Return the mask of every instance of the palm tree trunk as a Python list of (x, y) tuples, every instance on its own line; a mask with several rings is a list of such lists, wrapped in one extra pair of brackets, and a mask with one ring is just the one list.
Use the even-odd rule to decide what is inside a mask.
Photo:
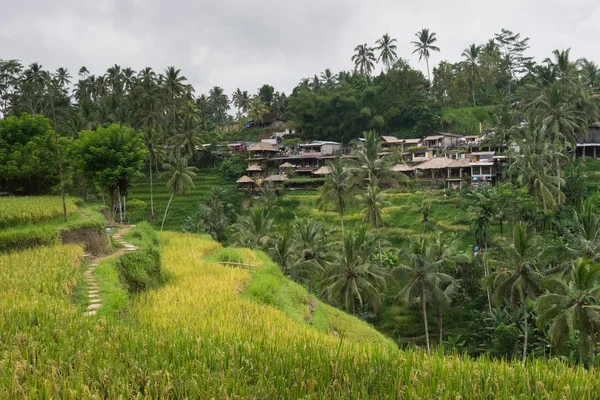
[(426, 64), (428, 76), (428, 79), (431, 86), (430, 69), (429, 71), (428, 57), (424, 57), (426, 58)]
[(430, 347), (429, 334), (427, 316), (426, 305), (425, 296), (425, 292), (423, 288), (422, 290), (421, 297), (422, 307), (422, 311), (424, 322), (426, 341), (426, 346), (427, 352), (429, 355), (430, 351)]
[(525, 320), (524, 329), (524, 344), (522, 358), (523, 363), (525, 363), (527, 356), (528, 335), (528, 314), (525, 303), (524, 305), (523, 303), (524, 316)]
[(175, 191), (174, 190), (170, 198), (166, 208), (165, 211), (162, 222), (161, 227), (161, 231), (163, 231), (164, 225), (168, 210), (170, 206), (172, 200), (175, 193)]
[(473, 106), (476, 107), (475, 90), (475, 76), (473, 73), (472, 82), (472, 92)]
[(121, 198), (120, 191), (117, 187), (118, 204), (119, 216), (120, 224), (123, 224), (123, 214)]
[(154, 221), (155, 217), (154, 209), (153, 204), (153, 185), (152, 166), (152, 162), (150, 159), (149, 163), (149, 167), (150, 187), (150, 192), (151, 212), (151, 220)]

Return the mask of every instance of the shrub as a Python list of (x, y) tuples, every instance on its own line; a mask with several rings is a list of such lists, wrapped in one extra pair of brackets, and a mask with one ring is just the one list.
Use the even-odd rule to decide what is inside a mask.
[(118, 264), (119, 275), (121, 280), (129, 292), (136, 293), (149, 289), (158, 287), (164, 283), (165, 279), (161, 265), (161, 259), (160, 240), (158, 235), (147, 222), (142, 222), (128, 235), (128, 239), (138, 247), (137, 251), (123, 254), (119, 259)]

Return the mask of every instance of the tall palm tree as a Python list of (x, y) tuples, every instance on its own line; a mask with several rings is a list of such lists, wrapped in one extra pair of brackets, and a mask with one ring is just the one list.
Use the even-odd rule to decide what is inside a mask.
[(119, 94), (122, 92), (123, 84), (123, 80), (121, 67), (117, 63), (107, 69), (106, 78), (108, 83), (111, 87), (111, 92), (114, 94)]
[(236, 245), (254, 249), (267, 247), (274, 232), (274, 222), (268, 210), (259, 206), (255, 206), (249, 210), (246, 214), (239, 216), (236, 223), (232, 226), (233, 230), (233, 241)]
[(366, 43), (356, 46), (354, 50), (355, 52), (351, 59), (355, 64), (355, 68), (359, 71), (361, 75), (370, 75), (370, 74), (374, 68), (374, 63), (376, 60), (372, 47), (371, 49)]
[(233, 93), (232, 98), (232, 102), (234, 106), (241, 110), (243, 112), (247, 112), (249, 107), (251, 98), (250, 97), (248, 93), (248, 91), (241, 91), (239, 88)]
[(209, 92), (208, 100), (217, 120), (217, 122), (221, 123), (225, 121), (227, 112), (230, 109), (228, 96), (224, 92), (222, 88), (218, 86), (214, 86)]
[(384, 66), (386, 71), (389, 71), (391, 67), (398, 57), (397, 58), (396, 50), (397, 46), (393, 43), (397, 42), (397, 40), (391, 37), (386, 33), (376, 42), (377, 46), (376, 48), (380, 51), (379, 57), (377, 58), (377, 62), (381, 61)]
[(329, 230), (327, 231), (322, 223), (311, 218), (297, 219), (293, 225), (294, 240), (298, 245), (301, 252), (301, 258), (307, 262), (312, 260), (316, 263), (315, 268), (322, 270), (326, 267), (329, 250), (328, 245)]
[(185, 193), (186, 188), (194, 185), (193, 178), (196, 176), (197, 168), (193, 166), (188, 166), (188, 159), (184, 157), (172, 157), (169, 162), (163, 164), (163, 169), (166, 171), (162, 174), (169, 178), (167, 186), (172, 192), (165, 211), (161, 225), (161, 232), (163, 229), (167, 214), (172, 200), (175, 194)]
[(193, 116), (189, 116), (184, 117), (181, 125), (181, 129), (180, 133), (176, 134), (173, 139), (176, 148), (180, 149), (184, 149), (188, 156), (193, 159), (197, 149), (201, 149), (204, 142), (204, 138), (197, 120)]
[(427, 69), (428, 75), (428, 80), (431, 82), (429, 66), (429, 59), (431, 51), (440, 51), (439, 47), (435, 46), (434, 44), (437, 40), (435, 32), (429, 32), (429, 29), (425, 28), (415, 34), (418, 39), (419, 40), (410, 42), (416, 47), (413, 53), (419, 53), (419, 60), (425, 58), (426, 62)]
[(527, 187), (530, 194), (542, 202), (545, 211), (548, 207), (552, 208), (561, 203), (564, 199), (564, 195), (560, 190), (560, 185), (565, 182), (555, 171), (554, 161), (563, 156), (547, 137), (543, 130), (536, 125), (535, 121), (531, 121), (529, 125), (520, 131), (521, 137), (519, 143), (520, 150), (509, 167), (508, 172), (509, 176), (516, 176), (517, 181), (522, 185)]
[(600, 216), (593, 212), (593, 207), (588, 201), (582, 205), (581, 210), (575, 211), (573, 216), (574, 228), (573, 232), (567, 231), (567, 238), (569, 239), (570, 245), (578, 254), (579, 257), (586, 257), (597, 261), (600, 257)]
[(427, 303), (441, 303), (445, 296), (443, 288), (454, 280), (451, 276), (440, 271), (442, 267), (453, 262), (453, 255), (448, 248), (436, 248), (435, 244), (430, 240), (419, 238), (410, 244), (409, 249), (401, 256), (402, 262), (394, 271), (396, 277), (406, 280), (406, 284), (401, 288), (395, 299), (406, 305), (418, 303), (424, 323), (427, 353), (430, 351), (429, 329), (427, 315)]
[(367, 302), (377, 313), (381, 305), (380, 288), (385, 288), (387, 271), (372, 262), (372, 255), (376, 248), (376, 242), (374, 237), (365, 226), (361, 226), (357, 231), (344, 232), (339, 252), (336, 252), (336, 258), (324, 273), (322, 282), (323, 286), (322, 293), (331, 301), (338, 301), (344, 305), (346, 310), (354, 314), (356, 313), (356, 300), (362, 308)]
[(58, 87), (62, 89), (67, 85), (71, 84), (71, 79), (72, 77), (66, 68), (61, 67), (59, 68), (58, 68), (55, 74), (55, 77)]
[(580, 72), (582, 76), (585, 80), (589, 88), (593, 91), (596, 86), (597, 88), (600, 77), (600, 68), (595, 62), (587, 60), (585, 57), (577, 62), (580, 66)]
[(570, 336), (578, 333), (578, 348), (580, 359), (586, 367), (591, 364), (600, 326), (600, 264), (585, 260), (581, 260), (571, 267), (570, 273), (567, 277), (557, 276), (550, 277), (545, 280), (544, 286), (548, 288), (549, 292), (541, 296), (535, 304), (538, 311), (538, 323), (541, 329), (549, 323), (548, 338), (555, 346), (560, 347), (567, 342)]
[(499, 269), (488, 277), (485, 281), (485, 285), (493, 288), (493, 300), (498, 306), (507, 298), (511, 308), (521, 307), (524, 317), (524, 340), (522, 358), (524, 362), (527, 356), (528, 336), (528, 313), (526, 303), (528, 299), (535, 299), (540, 290), (542, 275), (537, 266), (541, 254), (535, 233), (528, 232), (528, 225), (520, 221), (514, 225), (512, 240), (503, 247), (503, 256), (496, 260)]
[(571, 48), (564, 50), (559, 50), (557, 49), (552, 52), (554, 60), (549, 59), (551, 58), (547, 58), (543, 61), (551, 66), (555, 71), (557, 80), (562, 84), (572, 84), (577, 77), (577, 73), (576, 64), (569, 59)]
[(471, 78), (471, 85), (473, 105), (474, 107), (476, 106), (475, 89), (475, 80), (479, 73), (479, 59), (481, 55), (481, 46), (473, 44), (471, 44), (468, 48), (463, 51), (462, 55), (468, 68), (470, 72)]
[(177, 123), (176, 100), (178, 98), (184, 93), (186, 89), (186, 85), (183, 83), (188, 80), (186, 77), (181, 75), (181, 69), (176, 69), (173, 65), (165, 69), (163, 76), (162, 74), (164, 84), (166, 89), (170, 93), (171, 107), (172, 119), (173, 123), (171, 132), (174, 136), (177, 132)]
[(217, 186), (213, 186), (210, 191), (207, 199), (203, 202), (199, 208), (201, 231), (205, 232), (211, 235), (215, 241), (223, 243), (226, 238), (226, 232), (230, 222), (230, 219), (228, 213), (233, 206), (228, 202), (228, 199), (231, 194), (224, 188)]
[(396, 184), (398, 180), (403, 180), (407, 177), (403, 174), (395, 173), (392, 168), (396, 160), (395, 154), (381, 155), (383, 151), (380, 138), (374, 130), (364, 133), (365, 139), (357, 149), (352, 153), (353, 159), (354, 169), (360, 180), (364, 182), (372, 183), (376, 186), (383, 184), (388, 184), (392, 185)]
[(362, 202), (363, 208), (362, 212), (364, 217), (364, 221), (368, 223), (372, 223), (375, 230), (378, 246), (380, 261), (381, 263), (383, 255), (380, 232), (380, 227), (383, 222), (382, 212), (383, 208), (391, 205), (391, 203), (385, 199), (385, 196), (382, 190), (377, 186), (371, 182), (367, 187), (362, 197)]
[(250, 101), (248, 106), (247, 113), (248, 117), (254, 121), (262, 121), (263, 115), (268, 112), (267, 108), (261, 100), (257, 97), (253, 97)]
[(152, 127), (148, 127), (142, 131), (141, 137), (146, 149), (146, 158), (148, 165), (150, 185), (151, 218), (153, 222), (155, 218), (153, 199), (153, 183), (152, 166), (158, 164), (162, 158), (164, 154), (162, 143), (162, 134)]
[(332, 71), (328, 68), (326, 68), (325, 71), (320, 74), (320, 78), (321, 80), (324, 84), (327, 89), (332, 89), (335, 85), (337, 81), (337, 74), (332, 73)]
[(355, 185), (352, 175), (345, 165), (340, 157), (329, 163), (330, 174), (325, 177), (325, 181), (319, 190), (319, 196), (317, 200), (318, 206), (322, 208), (330, 204), (334, 206), (340, 217), (342, 236), (344, 235), (344, 214), (348, 203), (354, 193)]

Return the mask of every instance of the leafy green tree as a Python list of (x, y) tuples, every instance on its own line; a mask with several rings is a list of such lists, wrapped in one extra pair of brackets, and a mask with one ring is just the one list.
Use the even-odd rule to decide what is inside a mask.
[(350, 172), (345, 166), (341, 158), (338, 158), (329, 163), (330, 174), (325, 177), (325, 181), (323, 185), (319, 190), (319, 196), (317, 200), (318, 206), (322, 208), (328, 205), (333, 205), (340, 217), (342, 236), (344, 235), (344, 215), (347, 205), (354, 193), (355, 184), (352, 176)]
[[(59, 182), (57, 155), (55, 151), (54, 132), (49, 120), (41, 115), (30, 115), (25, 113), (18, 117), (12, 116), (0, 120), (0, 189), (16, 194), (37, 195), (51, 192)], [(64, 147), (67, 140), (60, 138), (59, 143)]]
[(415, 49), (412, 54), (418, 53), (420, 62), (425, 57), (428, 75), (428, 79), (431, 83), (431, 81), (429, 66), (429, 59), (431, 51), (440, 51), (439, 47), (438, 47), (433, 44), (437, 41), (436, 32), (430, 32), (428, 28), (424, 28), (415, 34), (418, 40), (410, 43), (414, 45)]
[(560, 349), (567, 342), (570, 336), (578, 336), (578, 348), (580, 360), (587, 368), (592, 364), (597, 335), (600, 328), (600, 264), (595, 264), (589, 261), (581, 260), (572, 266), (569, 276), (553, 276), (545, 279), (544, 284), (549, 292), (540, 296), (536, 303), (536, 308), (539, 312), (538, 325), (542, 328), (549, 324), (548, 337), (553, 344)]
[(519, 221), (514, 227), (512, 240), (504, 246), (502, 256), (496, 260), (499, 269), (488, 277), (485, 281), (485, 286), (493, 288), (493, 301), (498, 305), (507, 298), (510, 306), (514, 310), (518, 305), (522, 309), (524, 317), (524, 340), (522, 358), (524, 362), (527, 356), (528, 338), (528, 313), (526, 303), (528, 299), (535, 299), (540, 290), (542, 275), (539, 270), (538, 265), (541, 253), (536, 235), (528, 231), (528, 225)]
[(270, 110), (272, 106), (275, 90), (273, 86), (266, 84), (265, 83), (258, 91), (257, 96), (265, 106), (266, 108)]
[(164, 171), (162, 175), (168, 178), (167, 186), (171, 191), (171, 195), (167, 204), (161, 225), (161, 232), (164, 228), (164, 225), (171, 202), (175, 194), (180, 194), (185, 193), (186, 188), (195, 186), (194, 185), (193, 177), (195, 177), (198, 170), (195, 166), (188, 166), (188, 159), (184, 157), (179, 156), (170, 158), (169, 162), (163, 164)]
[(354, 50), (355, 52), (351, 59), (355, 64), (355, 69), (359, 71), (361, 75), (370, 75), (374, 68), (374, 63), (376, 59), (372, 48), (370, 48), (366, 43), (357, 46)]
[(384, 66), (386, 71), (390, 70), (391, 66), (396, 60), (398, 58), (396, 53), (397, 45), (393, 44), (398, 41), (390, 37), (387, 33), (382, 36), (382, 38), (378, 39), (376, 43), (377, 47), (376, 48), (380, 53), (377, 59), (377, 62), (382, 62)]
[(146, 155), (145, 147), (141, 138), (133, 129), (116, 124), (113, 124), (106, 128), (100, 126), (94, 131), (81, 131), (78, 140), (73, 143), (72, 155), (77, 165), (86, 177), (96, 186), (107, 190), (111, 197), (113, 209), (118, 205), (118, 209), (121, 220), (123, 213), (123, 203), (122, 198), (126, 196), (133, 180), (141, 175), (140, 170), (143, 166)]
[(335, 253), (335, 260), (331, 262), (323, 275), (322, 285), (323, 285), (322, 293), (330, 301), (337, 301), (345, 305), (346, 310), (354, 314), (356, 313), (356, 301), (363, 309), (365, 303), (369, 304), (376, 313), (381, 307), (380, 289), (385, 288), (386, 282), (387, 270), (372, 262), (372, 255), (376, 249), (376, 240), (366, 227), (362, 226), (356, 231), (348, 231), (343, 234), (339, 251)]

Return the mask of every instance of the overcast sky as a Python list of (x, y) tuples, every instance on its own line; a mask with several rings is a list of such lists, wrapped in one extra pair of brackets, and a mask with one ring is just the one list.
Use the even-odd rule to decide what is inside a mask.
[(237, 86), (252, 93), (265, 82), (288, 94), (302, 77), (309, 77), (329, 67), (335, 72), (354, 67), (350, 59), (357, 44), (366, 43), (371, 45), (386, 32), (398, 40), (398, 56), (409, 59), (412, 66), (425, 70), (425, 64), (419, 62), (410, 42), (420, 28), (428, 28), (437, 33), (441, 53), (432, 55), (431, 66), (442, 60), (457, 61), (463, 49), (473, 42), (482, 44), (503, 27), (530, 37), (530, 54), (541, 60), (549, 55), (553, 49), (571, 47), (573, 58), (586, 57), (600, 63), (600, 2), (596, 0), (513, 0), (494, 1), (438, 0), (415, 1), (399, 0), (225, 0), (218, 1), (193, 0), (21, 0), (0, 0), (0, 59), (20, 59), (25, 65), (35, 61), (52, 70), (64, 65), (75, 76), (83, 64), (94, 74), (99, 74), (115, 63), (139, 70), (148, 65), (160, 72), (170, 65), (178, 66), (200, 94), (217, 85), (223, 87), (229, 95)]

